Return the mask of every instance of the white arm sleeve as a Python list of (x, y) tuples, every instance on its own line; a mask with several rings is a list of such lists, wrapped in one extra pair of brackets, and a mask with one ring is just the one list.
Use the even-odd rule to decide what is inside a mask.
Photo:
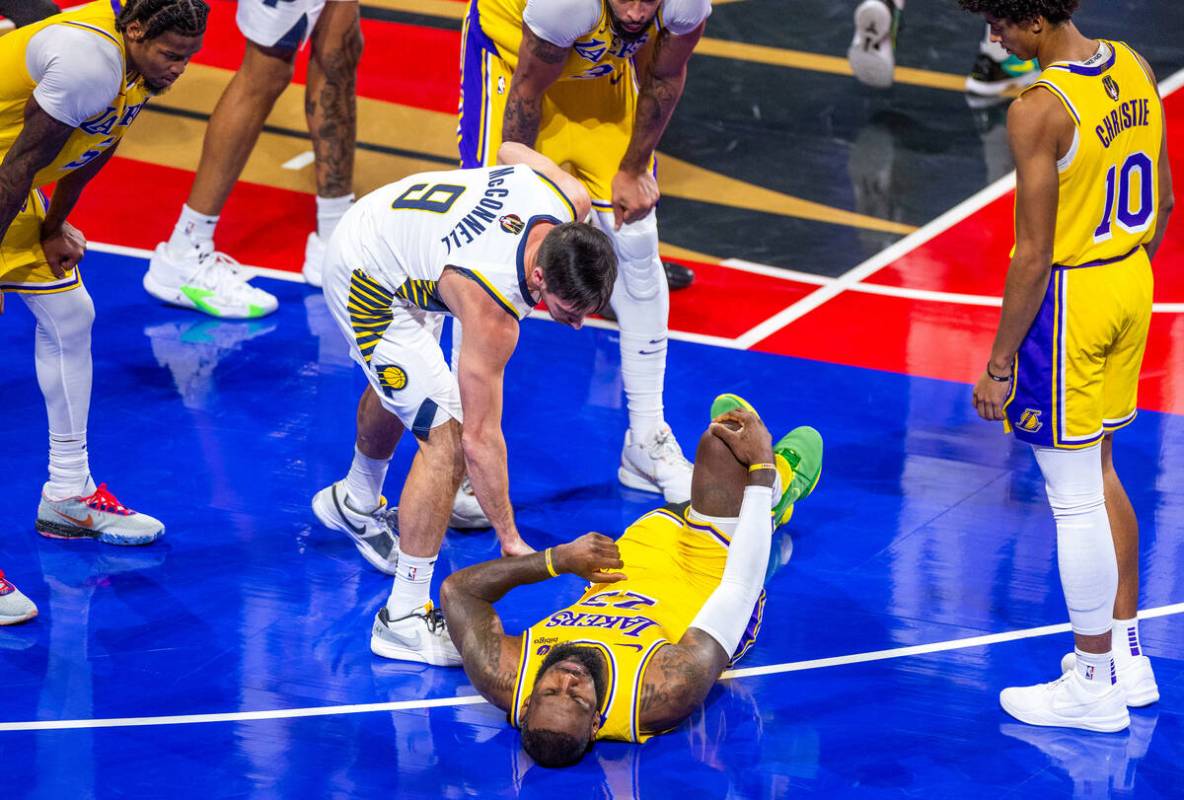
[(720, 583), (704, 604), (690, 626), (702, 630), (716, 640), (730, 657), (734, 653), (748, 624), (761, 590), (768, 563), (772, 531), (771, 512), (773, 493), (772, 487), (750, 485), (745, 488), (737, 525), (729, 546), (725, 569)]
[(58, 122), (74, 127), (106, 110), (119, 91), (124, 72), (118, 46), (97, 35), (68, 25), (54, 24), (40, 31), (31, 38), (26, 50), (26, 66), (33, 80), (37, 83), (33, 96), (40, 107)]
[(595, 29), (600, 16), (601, 6), (600, 0), (527, 0), (523, 15), (524, 22), (536, 36), (551, 44), (559, 47), (570, 48), (577, 39)]
[(662, 26), (673, 34), (680, 36), (689, 33), (698, 27), (712, 13), (711, 0), (665, 0), (659, 12)]

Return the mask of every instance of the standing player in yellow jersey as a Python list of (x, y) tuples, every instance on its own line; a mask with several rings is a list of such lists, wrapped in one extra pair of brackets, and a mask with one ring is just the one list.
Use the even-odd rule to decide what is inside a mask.
[(664, 419), (662, 398), (667, 350), (669, 290), (659, 258), (655, 208), (659, 197), (653, 154), (683, 91), (688, 60), (703, 31), (711, 0), (471, 0), (463, 36), (462, 87), (459, 138), (462, 167), (493, 165), (501, 141), (521, 142), (569, 169), (586, 185), (594, 203), (593, 221), (613, 239), (620, 267), (611, 302), (620, 326), (621, 367), (629, 418), (618, 477), (628, 487), (662, 493), (670, 503), (689, 499), (691, 469)]
[[(86, 434), (92, 379), (90, 335), (95, 309), (76, 266), (85, 251), (85, 239), (66, 219), (85, 186), (109, 160), (122, 136), (151, 96), (169, 89), (201, 45), (208, 8), (202, 0), (100, 0), (16, 30), (0, 39), (0, 302), (9, 292), (20, 296), (36, 318), (35, 358), (38, 381), (47, 405), (49, 428), (49, 480), (44, 486), (35, 526), (43, 535), (61, 538), (85, 537), (120, 545), (147, 544), (163, 535), (164, 525), (119, 503), (103, 484), (96, 487), (88, 465)], [(56, 182), (51, 202), (40, 188)]]
[(1039, 79), (1009, 108), (1008, 131), (1017, 171), (1015, 246), (1006, 282), (1001, 320), (986, 369), (974, 388), (973, 401), (984, 419), (1001, 420), (1035, 451), (1056, 523), (1058, 563), (1077, 649), (1063, 661), (1063, 676), (1052, 683), (1004, 690), (999, 698), (1006, 712), (1026, 723), (1112, 732), (1129, 727), (1127, 707), (1155, 703), (1159, 693), (1149, 661), (1141, 652), (1137, 628), (1138, 523), (1112, 462), (1112, 433), (1135, 419), (1138, 378), (1152, 312), (1151, 259), (1162, 240), (1173, 203), (1163, 110), (1149, 64), (1124, 43), (1086, 38), (1070, 19), (1078, 0), (960, 0), (965, 9), (984, 14), (995, 38), (1019, 58), (1036, 58), (1045, 67)]
[[(449, 630), (473, 686), (521, 728), (524, 749), (542, 766), (567, 766), (579, 760), (595, 738), (640, 742), (675, 727), (698, 707), (723, 670), (746, 652), (759, 632), (773, 527), (788, 520), (795, 502), (807, 496), (817, 484), (822, 464), (822, 439), (812, 427), (797, 427), (774, 446), (767, 429), (748, 404), (733, 395), (721, 395), (712, 406), (713, 422), (700, 439), (696, 458), (691, 502), (660, 508), (639, 518), (617, 542), (594, 532), (541, 553), (486, 562), (455, 573), (446, 580), (440, 593)], [(561, 573), (576, 574), (592, 582), (577, 603), (551, 614), (518, 636), (506, 636), (493, 605), (514, 587), (542, 581)]]

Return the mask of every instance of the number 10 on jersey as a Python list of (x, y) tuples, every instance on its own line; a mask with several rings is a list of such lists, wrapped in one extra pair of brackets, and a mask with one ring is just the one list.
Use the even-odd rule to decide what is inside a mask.
[[(1156, 180), (1151, 159), (1144, 152), (1134, 152), (1127, 157), (1121, 167), (1111, 166), (1106, 175), (1106, 201), (1102, 220), (1094, 232), (1094, 242), (1108, 241), (1112, 235), (1112, 224), (1116, 221), (1120, 228), (1129, 233), (1138, 233), (1147, 229), (1155, 215), (1154, 191), (1152, 181)], [(1138, 178), (1137, 184), (1138, 196), (1133, 196), (1132, 182), (1137, 172)]]

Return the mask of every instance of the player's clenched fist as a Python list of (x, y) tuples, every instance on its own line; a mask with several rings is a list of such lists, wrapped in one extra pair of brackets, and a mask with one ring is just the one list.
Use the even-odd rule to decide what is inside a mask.
[(610, 583), (624, 580), (626, 576), (618, 571), (624, 567), (616, 541), (600, 533), (590, 532), (572, 542), (557, 546), (554, 551), (555, 565), (558, 572), (575, 574), (587, 580), (598, 583)]

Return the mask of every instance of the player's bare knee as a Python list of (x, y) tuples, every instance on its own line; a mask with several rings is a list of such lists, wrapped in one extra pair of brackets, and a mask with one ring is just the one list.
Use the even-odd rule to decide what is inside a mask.
[(712, 516), (735, 516), (742, 501), (744, 487), (747, 481), (747, 471), (724, 442), (708, 430), (702, 434), (696, 451), (695, 466), (692, 476), (691, 503), (698, 512)]
[(249, 94), (255, 95), (270, 102), (274, 102), (290, 83), (294, 75), (295, 51), (263, 46), (248, 41), (241, 68), (239, 73), (245, 83), (245, 88)]

